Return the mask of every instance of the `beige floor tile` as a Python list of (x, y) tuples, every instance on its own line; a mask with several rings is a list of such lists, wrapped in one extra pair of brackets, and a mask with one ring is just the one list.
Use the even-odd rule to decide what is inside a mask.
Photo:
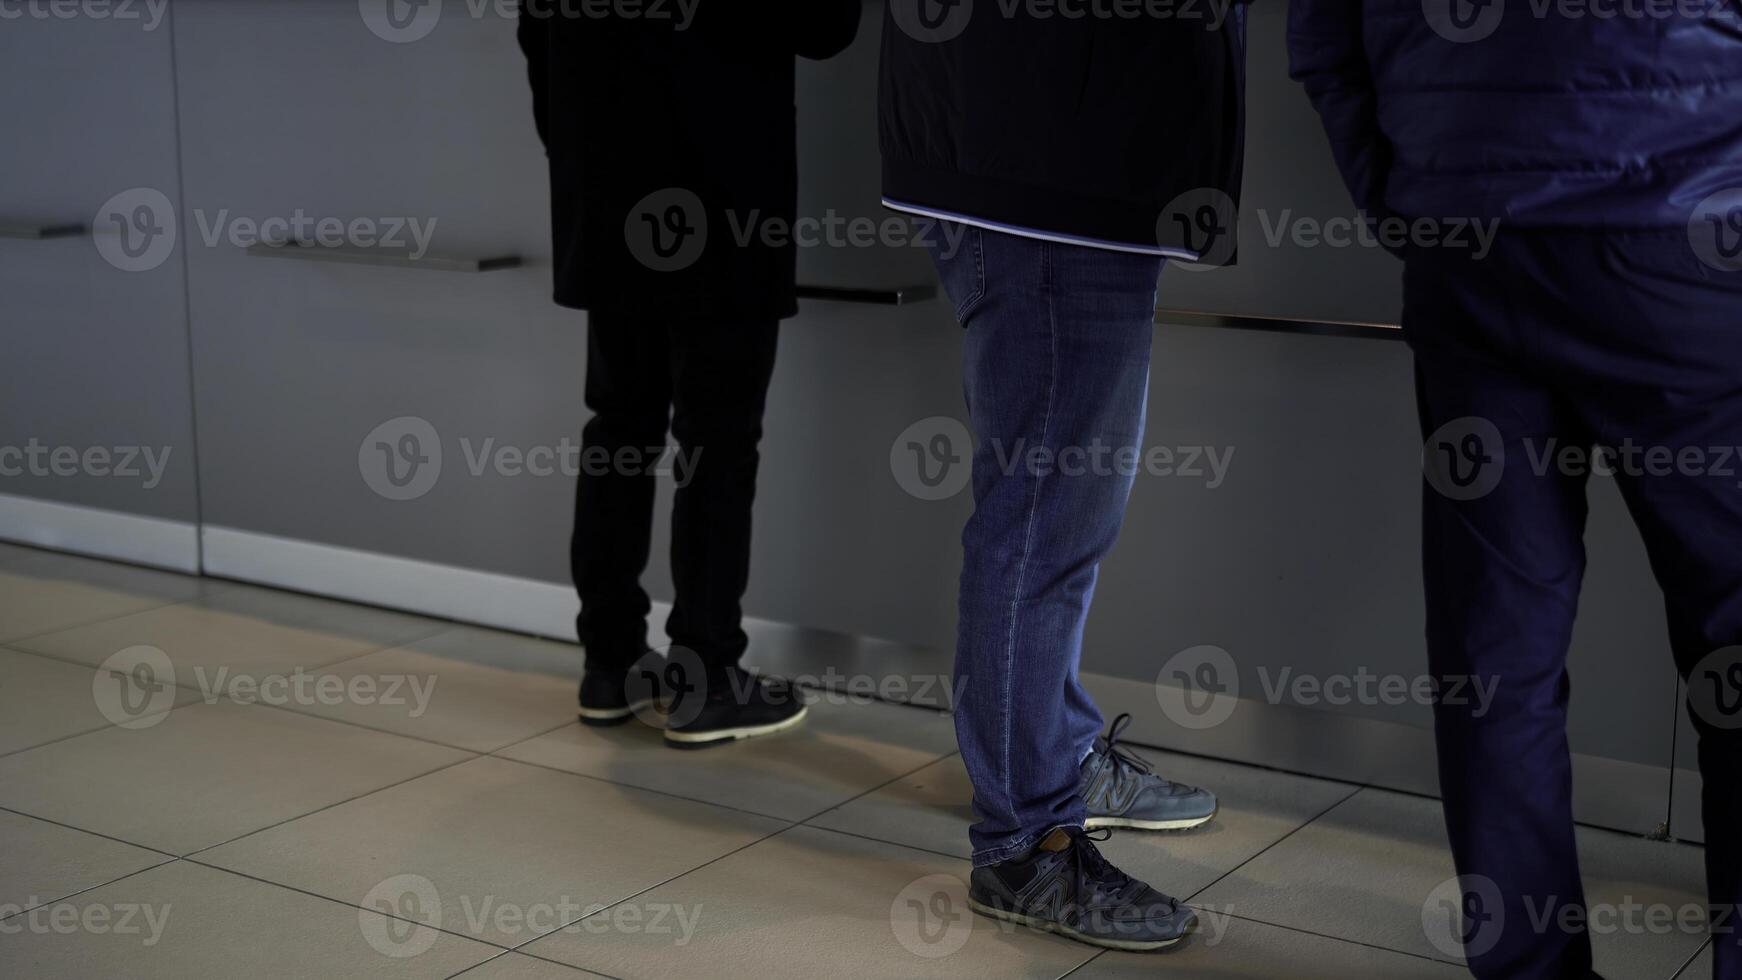
[(165, 710), (172, 704), (188, 704), (198, 699), (194, 692), (181, 690), (166, 693), (167, 700), (154, 704), (148, 692), (136, 697), (121, 697), (122, 685), (131, 689), (132, 679), (107, 675), (92, 668), (35, 655), (0, 649), (0, 755), (120, 723), (135, 724), (149, 723), (151, 712)]
[(46, 552), (34, 558), (0, 566), (0, 642), (13, 641), (220, 592), (227, 587), (207, 580), (166, 572)]
[(22, 815), (0, 810), (0, 917), (20, 910), (34, 908), (172, 859), (158, 853)]
[(403, 646), (347, 660), (319, 672), (342, 681), (349, 696), (323, 695), (292, 705), (292, 709), (487, 753), (574, 720), (581, 651), (576, 646), (480, 629), (457, 628)]
[(379, 901), (427, 910), (429, 925), (508, 946), (518, 945), (580, 917), (592, 904), (615, 902), (781, 829), (779, 821), (486, 756), (231, 843), (199, 856), (199, 860), (369, 908)]
[(1201, 912), (1199, 930), (1182, 945), (1156, 953), (1124, 953), (1108, 951), (1071, 976), (1072, 980), (1137, 980), (1156, 976), (1202, 978), (1218, 980), (1468, 980), (1468, 973), (1460, 966), (1290, 930), (1258, 922)]
[(465, 752), (270, 708), (217, 703), (175, 708), (160, 724), (137, 730), (110, 728), (0, 758), (0, 805), (172, 853), (185, 854), (464, 759)]
[[(1367, 788), (1195, 897), (1192, 904), (1228, 910), (1239, 916), (1415, 954), (1459, 962), (1458, 954), (1439, 949), (1423, 927), (1423, 908), (1439, 885), (1455, 876), (1438, 801)], [(1641, 840), (1616, 833), (1580, 828), (1578, 840), (1589, 905), (1616, 908), (1632, 903), (1676, 907), (1703, 903), (1702, 852), (1691, 846)], [(1598, 971), (1610, 977), (1668, 978), (1699, 947), (1704, 935), (1675, 932), (1654, 935), (1611, 931), (1592, 935)]]
[[(444, 623), (414, 616), (248, 586), (237, 586), (179, 605), (160, 607), (14, 643), (20, 649), (96, 666), (124, 649), (146, 646), (163, 650), (173, 667), (174, 683), (209, 697), (231, 698), (236, 684), (245, 685), (236, 696), (248, 698), (247, 686), (273, 678), (289, 692), (297, 673), (440, 631)], [(269, 683), (263, 690), (277, 690)]]
[[(395, 980), (442, 980), (492, 955), (493, 947), (187, 862), (174, 862), (89, 891), (39, 913), (39, 921), (0, 941), (0, 976), (45, 980), (126, 977), (138, 980), (189, 980), (193, 978), (309, 978), (368, 977)], [(65, 920), (82, 923), (71, 931), (54, 928), (46, 913), (66, 907)]]
[(587, 980), (601, 975), (514, 952), (508, 952), (466, 971), (454, 980)]
[(878, 703), (846, 703), (828, 696), (814, 703), (801, 727), (782, 734), (693, 751), (674, 750), (664, 743), (661, 732), (637, 720), (609, 729), (576, 724), (500, 751), (502, 756), (793, 820), (804, 818), (910, 772), (954, 750), (954, 735), (949, 716), (930, 710)]
[[(1119, 867), (1171, 894), (1187, 898), (1355, 792), (1356, 787), (1257, 768), (1151, 750), (1134, 750), (1154, 763), (1159, 774), (1216, 791), (1221, 809), (1214, 821), (1204, 827), (1181, 833), (1118, 832), (1100, 847)], [(973, 793), (959, 756), (953, 756), (813, 819), (808, 823), (965, 857), (971, 853), (966, 829), (973, 819), (969, 804)]]
[(702, 975), (765, 978), (862, 977), (1057, 978), (1093, 956), (1094, 949), (1073, 942), (1003, 925), (973, 914), (966, 906), (965, 862), (894, 845), (801, 826), (699, 869), (528, 946), (527, 952), (627, 979)]

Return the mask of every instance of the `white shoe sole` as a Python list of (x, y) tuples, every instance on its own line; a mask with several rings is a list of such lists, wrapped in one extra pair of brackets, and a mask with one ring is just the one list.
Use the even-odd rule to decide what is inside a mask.
[(969, 897), (969, 906), (980, 914), (996, 919), (1022, 925), (1035, 930), (1057, 934), (1092, 946), (1124, 951), (1153, 951), (1173, 946), (1184, 939), (1185, 934), (1170, 940), (1140, 941), (1109, 939), (1086, 935), (1057, 922), (1004, 911), (981, 903)]
[(1085, 822), (1085, 829), (1116, 828), (1158, 831), (1172, 831), (1192, 829), (1208, 823), (1213, 820), (1219, 811), (1219, 809), (1204, 817), (1173, 820), (1144, 820), (1122, 817), (1090, 817)]
[(774, 734), (797, 726), (808, 715), (808, 705), (791, 717), (772, 724), (691, 733), (667, 729), (664, 736), (667, 741), (686, 746), (701, 745), (716, 742), (738, 740)]
[(582, 721), (601, 722), (610, 722), (624, 720), (652, 704), (652, 700), (642, 700), (621, 708), (601, 709), (595, 709), (583, 707), (578, 707), (578, 716)]

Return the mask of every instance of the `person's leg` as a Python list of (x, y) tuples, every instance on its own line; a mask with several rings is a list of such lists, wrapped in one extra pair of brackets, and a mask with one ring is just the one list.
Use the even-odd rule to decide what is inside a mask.
[(585, 400), (594, 416), (585, 424), (571, 548), (571, 569), (582, 606), (577, 625), (590, 673), (619, 674), (626, 670), (646, 649), (646, 617), (651, 604), (639, 581), (649, 558), (656, 481), (650, 467), (620, 466), (619, 461), (642, 458), (665, 444), (670, 401), (668, 329), (661, 323), (595, 313), (589, 316)]
[(1079, 769), (1102, 720), (1075, 682), (1084, 625), (1099, 562), (1115, 542), (1135, 470), (1130, 461), (1141, 440), (1160, 258), (1050, 243), (971, 228), (955, 253), (935, 252), (940, 271), (966, 330), (964, 361), (965, 391), (978, 444), (972, 462), (975, 510), (964, 531), (956, 669), (958, 742), (974, 788), (973, 863), (987, 865), (1025, 852), (1052, 828), (1084, 825), (1084, 804), (1077, 794)]
[[(1471, 972), (1483, 980), (1585, 980), (1591, 969), (1590, 943), (1584, 931), (1540, 933), (1531, 927), (1549, 909), (1583, 906), (1571, 804), (1571, 760), (1565, 728), (1569, 691), (1566, 662), (1585, 561), (1582, 534), (1587, 510), (1582, 479), (1532, 471), (1526, 445), (1583, 444), (1587, 440), (1570, 408), (1531, 363), (1518, 338), (1534, 329), (1527, 277), (1506, 275), (1510, 256), (1500, 247), (1484, 262), (1417, 249), (1408, 258), (1403, 326), (1416, 356), (1417, 401), (1424, 438), (1423, 548), (1430, 671), (1445, 692), (1464, 691), (1435, 705), (1435, 722), (1444, 813), (1464, 906), (1461, 940)], [(1492, 691), (1491, 700), (1468, 696), (1473, 691)]]
[(753, 509), (766, 398), (775, 363), (779, 322), (770, 320), (686, 322), (675, 329), (671, 363), (674, 409), (672, 430), (679, 446), (673, 469), (677, 484), (672, 519), (671, 560), (675, 599), (666, 629), (674, 645), (694, 651), (710, 675), (717, 676), (736, 665), (749, 642), (741, 624), (741, 601), (749, 581)]
[(1689, 250), (1684, 232), (1567, 237), (1556, 253), (1592, 284), (1591, 315), (1565, 325), (1565, 342), (1591, 352), (1580, 361), (1580, 404), (1584, 406), (1644, 539), (1655, 576), (1664, 592), (1673, 658), (1691, 690), (1689, 713), (1698, 734), (1709, 897), (1713, 907), (1714, 976), (1720, 980), (1742, 980), (1742, 925), (1735, 916), (1742, 895), (1742, 669), (1742, 458), (1742, 305), (1742, 281), (1701, 265)]

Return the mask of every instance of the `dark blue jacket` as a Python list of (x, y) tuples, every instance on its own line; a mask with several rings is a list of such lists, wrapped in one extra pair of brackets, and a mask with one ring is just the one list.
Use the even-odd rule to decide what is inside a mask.
[[(1742, 188), (1742, 17), (1732, 0), (1368, 0), (1292, 0), (1289, 41), (1292, 77), (1303, 83), (1324, 122), (1339, 166), (1357, 204), (1375, 216), (1492, 218), (1523, 226), (1611, 228), (1684, 226), (1701, 201), (1721, 190)], [(1687, 13), (1697, 2), (1704, 14)]]

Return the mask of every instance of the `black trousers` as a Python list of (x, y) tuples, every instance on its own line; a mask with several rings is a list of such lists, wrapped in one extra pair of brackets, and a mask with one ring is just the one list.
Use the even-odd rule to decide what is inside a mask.
[[(776, 356), (778, 321), (666, 321), (597, 314), (590, 316), (585, 402), (594, 415), (584, 429), (571, 556), (572, 574), (582, 603), (577, 627), (590, 670), (624, 670), (645, 651), (650, 598), (639, 581), (649, 559), (657, 477), (669, 473), (675, 484), (670, 555), (675, 601), (665, 628), (673, 644), (693, 650), (711, 673), (735, 664), (747, 647), (740, 604), (749, 576), (752, 515), (764, 408)], [(668, 425), (677, 447), (667, 449)]]

